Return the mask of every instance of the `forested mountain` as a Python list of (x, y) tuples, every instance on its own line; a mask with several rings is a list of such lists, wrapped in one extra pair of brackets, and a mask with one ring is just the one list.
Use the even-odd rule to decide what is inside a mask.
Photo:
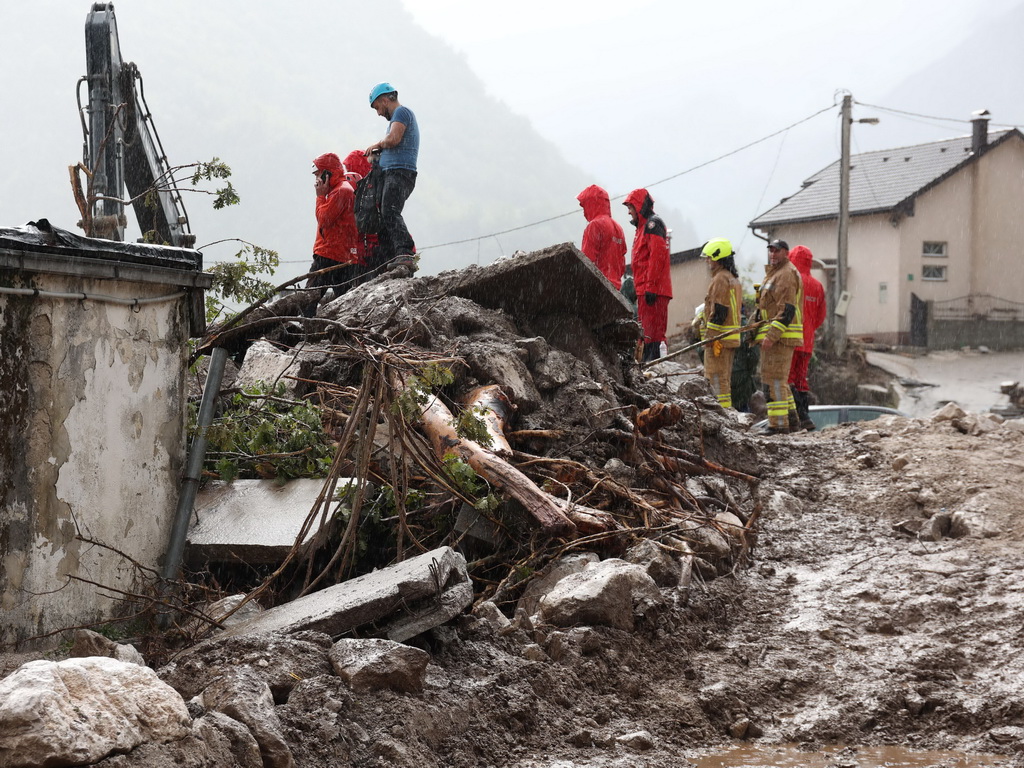
[[(189, 195), (187, 203), (199, 244), (237, 236), (281, 251), (281, 278), (306, 271), (314, 236), (311, 160), (321, 152), (363, 149), (383, 135), (387, 123), (369, 108), (367, 96), (372, 85), (385, 79), (398, 87), (401, 101), (416, 112), (422, 135), (419, 181), (407, 207), (407, 222), (423, 254), (423, 272), (433, 272), (568, 240), (579, 242), (585, 222), (574, 196), (587, 185), (602, 182), (564, 160), (558, 149), (488, 92), (459, 54), (415, 25), (398, 0), (359, 3), (318, 0), (276, 6), (231, 0), (210, 3), (116, 3), (122, 54), (138, 65), (162, 143), (173, 165), (218, 156), (230, 165), (243, 202), (237, 208), (212, 212), (208, 199)], [(45, 14), (51, 34), (41, 43), (49, 59), (32, 78), (44, 77), (43, 91), (24, 89), (18, 132), (8, 131), (5, 154), (32, 155), (36, 171), (29, 191), (23, 174), (0, 176), (0, 196), (5, 227), (43, 216), (70, 230), (77, 219), (64, 169), (81, 157), (81, 142), (73, 92), (74, 82), (85, 71), (84, 24), (90, 3), (44, 0), (29, 7), (4, 10), (7, 29), (30, 29)], [(510, 233), (449, 247), (430, 246), (487, 235), (568, 213), (572, 215)], [(661, 211), (688, 245), (693, 238), (680, 216)], [(233, 245), (206, 248), (207, 262), (231, 256)], [(616, 204), (614, 215), (631, 235), (624, 208)]]

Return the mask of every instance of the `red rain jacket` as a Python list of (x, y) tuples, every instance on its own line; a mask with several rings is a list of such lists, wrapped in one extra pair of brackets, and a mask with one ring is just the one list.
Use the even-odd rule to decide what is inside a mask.
[(581, 250), (591, 261), (595, 263), (616, 289), (620, 289), (625, 268), (625, 254), (627, 249), (624, 234), (620, 225), (612, 219), (608, 192), (599, 186), (590, 185), (577, 196), (588, 224), (584, 232)]
[(638, 215), (631, 257), (636, 293), (638, 301), (643, 301), (644, 294), (649, 292), (657, 295), (672, 298), (672, 292), (670, 270), (670, 248), (665, 223), (653, 212), (653, 200), (645, 188), (632, 191), (627, 197), (625, 202), (633, 205)]
[(803, 345), (795, 349), (808, 353), (813, 352), (814, 347), (815, 333), (818, 328), (824, 322), (827, 310), (824, 290), (820, 282), (811, 275), (812, 253), (807, 247), (798, 244), (789, 253), (789, 259), (799, 272), (803, 282), (803, 330), (804, 338)]
[(354, 189), (344, 178), (342, 163), (335, 153), (327, 153), (316, 158), (314, 164), (318, 171), (330, 171), (329, 190), (326, 196), (317, 196), (316, 203), (317, 234), (313, 250), (314, 254), (337, 262), (352, 264), (359, 263), (357, 248), (358, 237), (355, 223), (354, 208)]

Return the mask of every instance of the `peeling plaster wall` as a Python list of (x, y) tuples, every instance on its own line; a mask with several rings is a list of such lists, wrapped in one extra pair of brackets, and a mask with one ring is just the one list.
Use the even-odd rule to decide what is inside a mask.
[[(0, 453), (0, 643), (16, 642), (62, 628), (106, 620), (119, 608), (108, 592), (79, 578), (128, 592), (137, 586), (132, 566), (110, 546), (148, 567), (158, 567), (167, 546), (185, 454), (185, 374), (188, 333), (184, 298), (132, 308), (110, 303), (0, 295), (3, 330), (0, 340), (0, 415), (5, 430)], [(169, 286), (5, 272), (0, 277), (3, 284), (59, 292), (74, 291), (143, 299), (175, 292)]]

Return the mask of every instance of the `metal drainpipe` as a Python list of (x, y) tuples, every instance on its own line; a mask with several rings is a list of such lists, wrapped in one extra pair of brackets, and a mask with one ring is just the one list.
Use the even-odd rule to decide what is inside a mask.
[[(189, 523), (198, 489), (207, 443), (206, 432), (213, 419), (215, 402), (220, 389), (228, 354), (226, 349), (218, 347), (213, 350), (204, 388), (195, 435), (192, 442), (176, 510), (169, 546), (161, 575), (164, 580), (171, 581), (177, 578), (183, 554)], [(157, 617), (160, 624), (165, 627), (169, 622), (170, 614), (162, 613)]]

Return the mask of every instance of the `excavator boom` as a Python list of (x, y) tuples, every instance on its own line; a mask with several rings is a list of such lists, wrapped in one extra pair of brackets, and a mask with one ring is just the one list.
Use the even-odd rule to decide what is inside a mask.
[(88, 103), (83, 113), (84, 167), (87, 178), (86, 193), (76, 193), (83, 216), (82, 225), (88, 235), (123, 241), (126, 222), (124, 214), (124, 192), (126, 187), (144, 240), (191, 248), (196, 238), (190, 233), (187, 214), (145, 100), (141, 77), (135, 64), (122, 60), (113, 3), (94, 3), (85, 24), (87, 74), (80, 82), (88, 83)]

